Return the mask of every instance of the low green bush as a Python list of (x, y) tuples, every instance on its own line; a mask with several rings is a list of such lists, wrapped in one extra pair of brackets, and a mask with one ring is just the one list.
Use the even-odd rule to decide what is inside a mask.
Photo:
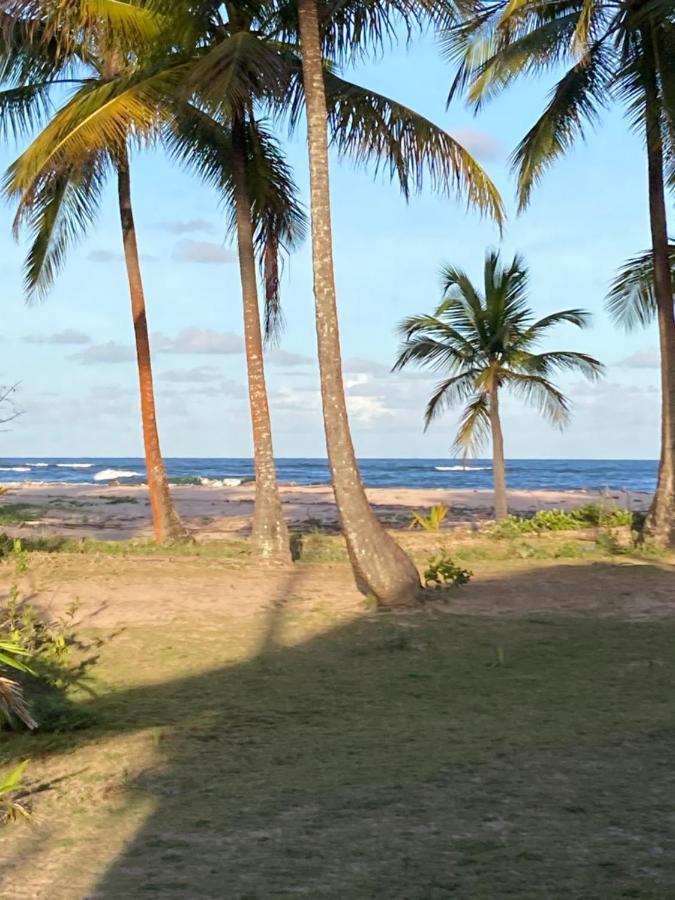
[(570, 531), (593, 527), (611, 528), (633, 526), (633, 514), (628, 509), (605, 509), (598, 505), (590, 504), (570, 510), (555, 509), (541, 510), (530, 516), (512, 515), (490, 527), (490, 533), (496, 537), (510, 539), (521, 535), (560, 531)]
[(448, 586), (457, 587), (468, 583), (474, 573), (457, 565), (444, 549), (429, 559), (427, 567), (424, 572), (424, 579), (426, 587), (439, 586)]

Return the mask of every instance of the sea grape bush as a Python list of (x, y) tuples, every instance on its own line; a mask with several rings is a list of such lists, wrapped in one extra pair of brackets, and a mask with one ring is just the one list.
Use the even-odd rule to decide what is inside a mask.
[(605, 509), (598, 505), (589, 504), (572, 510), (553, 509), (549, 510), (541, 510), (529, 517), (512, 515), (491, 527), (491, 534), (500, 538), (511, 538), (526, 534), (533, 534), (554, 531), (569, 531), (592, 527), (613, 528), (633, 525), (633, 514), (628, 509)]

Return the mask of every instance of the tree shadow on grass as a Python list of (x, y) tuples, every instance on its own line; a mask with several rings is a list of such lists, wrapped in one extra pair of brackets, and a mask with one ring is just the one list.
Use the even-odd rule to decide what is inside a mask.
[[(672, 652), (675, 624), (543, 617), (495, 619), (451, 615), (439, 608), (404, 617), (364, 617), (295, 646), (280, 645), (286, 609), (281, 591), (260, 634), (259, 653), (250, 661), (154, 686), (101, 696), (88, 705), (100, 721), (96, 736), (155, 728), (162, 762), (123, 785), (129, 799), (152, 797), (154, 808), (132, 840), (87, 896), (104, 900), (145, 897), (245, 900), (292, 897), (400, 900), (542, 898), (674, 897), (675, 893), (675, 762), (673, 758), (675, 665)], [(512, 576), (510, 588), (536, 596), (541, 572)], [(93, 739), (85, 733), (71, 736), (74, 743)], [(81, 846), (82, 857), (96, 848)]]

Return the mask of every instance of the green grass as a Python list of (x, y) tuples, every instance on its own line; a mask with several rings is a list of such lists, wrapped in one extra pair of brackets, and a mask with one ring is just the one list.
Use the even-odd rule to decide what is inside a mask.
[[(0, 754), (5, 763), (30, 754), (42, 776), (66, 776), (54, 791), (38, 795), (37, 808), (53, 836), (40, 838), (50, 874), (63, 873), (43, 896), (76, 898), (90, 893), (109, 898), (139, 896), (260, 898), (304, 896), (340, 900), (400, 900), (532, 898), (672, 898), (675, 894), (674, 758), (675, 624), (540, 618), (513, 620), (455, 617), (432, 610), (404, 620), (380, 616), (337, 622), (326, 606), (309, 618), (275, 612), (252, 619), (222, 618), (189, 627), (131, 627), (102, 649), (99, 696), (79, 701), (96, 726), (70, 734), (21, 737), (5, 743)], [(37, 866), (16, 867), (16, 877), (27, 897)], [(129, 841), (112, 851), (109, 838), (119, 830)], [(258, 654), (246, 659), (241, 646), (257, 646)], [(323, 617), (324, 634), (316, 635), (316, 617)]]

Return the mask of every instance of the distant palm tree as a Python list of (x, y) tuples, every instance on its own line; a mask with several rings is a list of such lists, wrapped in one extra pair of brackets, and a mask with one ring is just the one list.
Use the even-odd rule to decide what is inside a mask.
[(508, 267), (502, 266), (498, 251), (486, 254), (483, 293), (476, 288), (464, 272), (453, 267), (442, 269), (444, 299), (432, 315), (414, 316), (403, 321), (399, 329), (403, 339), (394, 371), (413, 363), (446, 376), (436, 387), (426, 409), (425, 427), (444, 410), (459, 404), (465, 404), (453, 448), (465, 455), (478, 450), (491, 435), (493, 452), (493, 470), (496, 519), (507, 516), (506, 479), (502, 428), (499, 406), (499, 390), (506, 387), (535, 407), (554, 425), (563, 426), (569, 417), (569, 401), (551, 381), (551, 376), (560, 371), (576, 370), (593, 381), (602, 373), (603, 365), (588, 355), (570, 351), (535, 352), (538, 344), (556, 324), (565, 323), (585, 327), (590, 315), (582, 309), (570, 309), (554, 313), (537, 320), (527, 303), (528, 271), (522, 258), (516, 255)]
[(478, 3), (469, 5), (463, 24), (446, 31), (448, 50), (461, 63), (452, 90), (467, 88), (469, 100), (477, 106), (524, 75), (535, 77), (565, 67), (544, 110), (516, 149), (512, 160), (517, 171), (520, 208), (528, 205), (532, 190), (555, 161), (567, 153), (589, 128), (596, 126), (602, 112), (614, 102), (622, 103), (629, 127), (640, 132), (644, 140), (652, 253), (653, 296), (660, 339), (662, 404), (660, 464), (656, 490), (644, 526), (644, 535), (658, 544), (675, 546), (675, 319), (668, 243), (666, 189), (675, 189), (675, 68), (674, 64), (675, 30), (672, 0), (647, 3), (618, 0), (515, 0), (507, 3)]

